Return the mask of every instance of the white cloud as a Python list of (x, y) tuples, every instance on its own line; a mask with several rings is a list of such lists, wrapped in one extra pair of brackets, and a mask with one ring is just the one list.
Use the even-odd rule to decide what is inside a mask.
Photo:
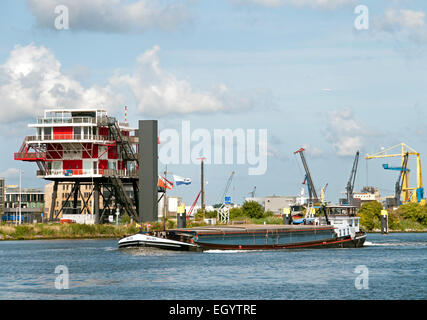
[[(380, 34), (381, 36), (390, 37), (400, 43), (403, 42), (408, 43), (408, 41), (417, 44), (427, 42), (427, 26), (425, 21), (426, 13), (423, 11), (419, 11), (400, 9), (394, 9), (388, 8), (382, 17), (372, 19), (372, 29)], [(410, 46), (404, 45), (405, 49), (410, 49)]]
[(192, 86), (187, 80), (177, 79), (173, 74), (163, 71), (160, 65), (158, 54), (160, 49), (157, 45), (154, 48), (147, 51), (138, 57), (137, 61), (137, 65), (133, 73), (129, 74), (117, 74), (110, 79), (111, 83), (119, 87), (125, 86), (128, 88), (136, 102), (138, 112), (159, 116), (167, 114), (184, 114), (196, 112), (214, 112), (223, 110), (227, 107), (223, 97), (227, 94), (228, 90), (226, 86), (222, 84), (217, 89), (212, 92), (203, 91), (195, 89)]
[(334, 9), (341, 6), (354, 4), (358, 1), (354, 0), (230, 0), (233, 2), (239, 4), (253, 5), (257, 5), (267, 7), (279, 7), (289, 5), (297, 7), (308, 7), (328, 9)]
[(20, 169), (16, 168), (8, 168), (8, 169), (2, 172), (0, 172), (0, 177), (5, 178), (12, 178), (19, 177)]
[(324, 156), (324, 151), (314, 146), (312, 146), (308, 144), (304, 144), (303, 147), (306, 151), (307, 154), (311, 156), (309, 157), (316, 158), (320, 158)]
[(366, 131), (362, 127), (354, 118), (353, 112), (351, 108), (345, 108), (338, 111), (329, 112), (327, 131), (326, 135), (327, 139), (331, 144), (336, 153), (340, 156), (350, 156), (355, 154), (357, 150), (363, 149), (364, 143), (364, 139), (366, 135)]
[(55, 14), (55, 8), (59, 5), (67, 7), (69, 14), (69, 24), (70, 30), (84, 30), (108, 32), (142, 32), (152, 28), (167, 30), (173, 30), (184, 22), (188, 21), (191, 17), (188, 6), (186, 1), (158, 0), (139, 0), (131, 2), (115, 0), (27, 0), (30, 10), (35, 17), (37, 26), (51, 29), (55, 29), (55, 20), (59, 14)]
[(111, 107), (118, 103), (118, 96), (113, 93), (109, 85), (103, 88), (95, 86), (86, 89), (78, 82), (65, 75), (61, 71), (61, 64), (50, 51), (42, 46), (38, 47), (31, 44), (27, 46), (15, 46), (7, 60), (4, 64), (0, 66), (0, 103), (2, 110), (0, 117), (0, 123), (4, 123), (31, 118), (40, 113), (46, 108), (63, 106), (68, 107), (100, 106)]
[(381, 26), (383, 30), (396, 30), (408, 28), (423, 28), (425, 25), (425, 13), (421, 11), (403, 10), (402, 8), (401, 10), (387, 9), (381, 21)]
[(118, 71), (108, 79), (107, 84), (103, 86), (95, 85), (86, 88), (78, 81), (62, 72), (60, 63), (51, 51), (42, 46), (38, 47), (31, 44), (26, 46), (15, 46), (5, 63), (0, 66), (0, 103), (2, 110), (0, 117), (0, 123), (14, 122), (33, 118), (47, 108), (62, 107), (103, 107), (112, 114), (122, 106), (126, 105), (130, 106), (135, 105), (138, 114), (161, 116), (173, 114), (210, 113), (228, 110), (227, 112), (247, 110), (255, 106), (253, 98), (237, 94), (228, 89), (226, 85), (220, 84), (210, 91), (196, 89), (188, 80), (179, 79), (174, 75), (165, 71), (161, 68), (158, 54), (160, 50), (158, 46), (148, 50), (137, 58), (135, 69), (130, 73), (122, 73)]
[(275, 158), (283, 162), (289, 160), (289, 157), (288, 157), (281, 152), (280, 149), (275, 146), (271, 144), (268, 144), (267, 147), (267, 156), (270, 157)]

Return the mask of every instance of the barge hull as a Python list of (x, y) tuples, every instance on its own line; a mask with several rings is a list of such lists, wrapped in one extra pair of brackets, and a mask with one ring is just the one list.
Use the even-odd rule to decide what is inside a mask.
[(220, 249), (221, 250), (261, 250), (284, 249), (321, 248), (355, 248), (362, 247), (366, 238), (366, 234), (362, 232), (357, 233), (353, 239), (350, 235), (337, 237), (332, 226), (285, 226), (281, 225), (259, 226), (248, 225), (240, 227), (216, 227), (200, 228), (178, 229), (168, 231), (168, 238), (180, 241), (189, 241), (198, 246), (198, 250)]
[(347, 238), (345, 239), (340, 239), (328, 241), (317, 242), (303, 243), (299, 243), (283, 245), (277, 244), (279, 245), (233, 245), (211, 244), (198, 244), (201, 250), (262, 250), (290, 249), (312, 249), (335, 248), (356, 248), (363, 247), (364, 242), (366, 238), (360, 239), (355, 239)]

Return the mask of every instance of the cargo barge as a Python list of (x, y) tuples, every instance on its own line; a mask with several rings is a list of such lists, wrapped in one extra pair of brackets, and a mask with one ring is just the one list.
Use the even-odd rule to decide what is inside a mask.
[[(164, 231), (145, 232), (121, 239), (118, 244), (119, 248), (130, 247), (155, 247), (165, 249), (200, 251), (212, 249), (229, 250), (255, 250), (278, 249), (325, 248), (355, 248), (362, 247), (366, 238), (366, 233), (359, 228), (359, 218), (353, 215), (332, 214), (324, 218), (318, 217), (305, 217), (302, 224), (266, 225), (229, 225), (173, 229)], [(347, 210), (347, 206), (339, 208)]]

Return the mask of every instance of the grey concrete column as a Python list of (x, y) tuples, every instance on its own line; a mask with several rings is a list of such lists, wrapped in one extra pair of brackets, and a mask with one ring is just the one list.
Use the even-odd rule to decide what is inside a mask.
[(139, 123), (138, 133), (139, 143), (138, 153), (139, 169), (139, 193), (138, 198), (139, 210), (138, 214), (141, 222), (158, 221), (158, 207), (157, 203), (158, 197), (158, 193), (157, 189), (158, 183), (158, 124), (156, 120), (140, 120)]
[(51, 204), (49, 218), (48, 220), (51, 221), (55, 218), (54, 216), (55, 212), (56, 200), (57, 198), (58, 182), (59, 181), (55, 181), (54, 183), (52, 196), (51, 200)]
[[(93, 206), (95, 224), (99, 224), (100, 223), (99, 219), (100, 220), (99, 210), (100, 208), (99, 204), (100, 194), (100, 190), (99, 183), (97, 182), (94, 183), (93, 199), (94, 203), (94, 208)], [(104, 205), (105, 207), (105, 204)]]

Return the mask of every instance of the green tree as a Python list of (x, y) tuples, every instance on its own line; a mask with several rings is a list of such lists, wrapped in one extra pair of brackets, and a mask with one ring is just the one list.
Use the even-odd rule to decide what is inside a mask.
[(383, 208), (381, 204), (379, 202), (375, 201), (369, 201), (371, 202), (364, 203), (359, 210), (358, 215), (360, 218), (360, 224), (369, 231), (370, 231), (376, 228), (380, 228), (380, 221), (381, 211)]
[(198, 209), (197, 210), (195, 215), (195, 219), (197, 220), (201, 220), (203, 219), (205, 215), (202, 209), (200, 208)]
[(243, 214), (242, 210), (243, 209), (235, 207), (237, 208), (231, 208), (229, 212), (230, 213), (230, 217), (231, 219), (235, 219), (239, 217), (242, 217), (243, 215)]
[(205, 213), (205, 217), (208, 218), (216, 218), (218, 214), (217, 210), (213, 210), (215, 211), (206, 211)]
[(397, 213), (401, 218), (406, 219), (423, 224), (423, 225), (427, 225), (427, 207), (418, 203), (408, 203), (403, 205), (402, 205), (398, 208)]
[(266, 211), (265, 211), (263, 215), (263, 216), (267, 218), (269, 217), (273, 217), (274, 215), (274, 213), (270, 210)]
[(245, 201), (241, 208), (244, 215), (249, 217), (252, 218), (262, 218), (264, 213), (263, 207), (257, 202), (255, 201)]

